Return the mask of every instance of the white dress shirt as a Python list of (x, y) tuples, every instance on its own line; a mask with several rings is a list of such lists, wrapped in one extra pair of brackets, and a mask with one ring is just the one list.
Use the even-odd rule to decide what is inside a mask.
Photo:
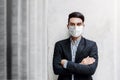
[[(77, 49), (81, 39), (81, 38), (80, 36), (77, 40), (73, 41), (72, 38), (70, 38), (71, 42), (71, 52), (72, 58), (72, 62), (75, 62), (75, 58)], [(62, 66), (65, 68), (67, 67), (67, 62)], [(74, 75), (72, 73), (72, 80), (74, 80)]]

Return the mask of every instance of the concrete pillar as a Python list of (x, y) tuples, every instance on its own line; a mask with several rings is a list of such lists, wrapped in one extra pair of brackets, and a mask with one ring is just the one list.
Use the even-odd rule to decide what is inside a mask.
[(6, 38), (6, 0), (0, 0), (0, 79), (2, 80), (6, 80), (6, 75), (7, 77), (6, 72), (7, 67), (6, 69), (6, 62), (7, 64), (6, 59), (6, 44), (7, 46), (6, 41), (7, 43)]
[(46, 23), (47, 19), (46, 11), (46, 0), (12, 0), (12, 4), (11, 9), (12, 9), (11, 16), (11, 42), (12, 52), (11, 57), (12, 61), (12, 79), (19, 80), (47, 80), (47, 27)]

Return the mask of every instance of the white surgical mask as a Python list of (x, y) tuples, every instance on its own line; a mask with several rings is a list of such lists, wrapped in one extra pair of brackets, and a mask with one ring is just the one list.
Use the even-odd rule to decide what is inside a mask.
[(71, 36), (76, 37), (80, 37), (78, 36), (82, 35), (84, 26), (80, 25), (82, 26), (69, 26), (69, 32)]

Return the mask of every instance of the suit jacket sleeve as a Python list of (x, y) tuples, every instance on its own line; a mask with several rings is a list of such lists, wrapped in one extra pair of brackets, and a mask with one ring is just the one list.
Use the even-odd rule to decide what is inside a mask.
[(61, 59), (62, 51), (62, 50), (59, 43), (57, 42), (55, 45), (53, 59), (53, 70), (56, 75), (66, 75), (71, 74), (68, 70), (64, 69), (60, 63), (62, 58)]
[(65, 69), (67, 69), (73, 73), (79, 74), (92, 75), (93, 75), (96, 69), (98, 62), (98, 52), (96, 43), (95, 42), (91, 48), (90, 55), (89, 56), (94, 58), (95, 60), (95, 62), (94, 63), (89, 65), (85, 65), (77, 63), (71, 62), (73, 61), (68, 61), (67, 68)]

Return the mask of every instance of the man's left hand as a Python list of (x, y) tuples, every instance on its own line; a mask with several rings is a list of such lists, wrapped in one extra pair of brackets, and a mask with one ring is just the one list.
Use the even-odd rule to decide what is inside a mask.
[(62, 67), (67, 61), (66, 59), (62, 59), (61, 62)]

